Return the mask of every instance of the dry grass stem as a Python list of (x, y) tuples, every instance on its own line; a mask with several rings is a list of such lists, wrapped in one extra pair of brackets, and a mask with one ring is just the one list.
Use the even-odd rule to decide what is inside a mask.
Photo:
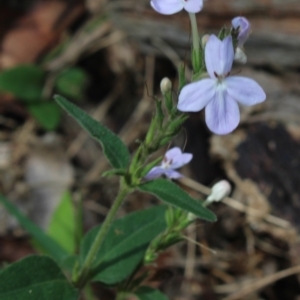
[[(245, 297), (251, 294), (256, 292), (264, 287), (284, 278), (293, 275), (300, 273), (300, 265), (299, 265), (276, 273), (265, 277), (263, 278), (257, 279), (246, 284), (241, 289), (241, 285), (236, 285), (236, 286), (239, 291), (229, 296), (222, 299), (223, 300), (234, 300), (245, 299)], [(215, 288), (218, 290), (218, 287)]]
[[(261, 212), (255, 209), (250, 208), (248, 207), (244, 204), (232, 198), (228, 197), (226, 197), (222, 202), (227, 205), (241, 212), (243, 212), (249, 215), (254, 216), (261, 216)], [(206, 195), (210, 195), (211, 189), (189, 178), (183, 178), (178, 181), (179, 182), (190, 188), (195, 190), (196, 191)], [(291, 228), (291, 226), (289, 222), (280, 218), (277, 217), (270, 214), (267, 214), (264, 218), (265, 221), (274, 225), (287, 229)]]

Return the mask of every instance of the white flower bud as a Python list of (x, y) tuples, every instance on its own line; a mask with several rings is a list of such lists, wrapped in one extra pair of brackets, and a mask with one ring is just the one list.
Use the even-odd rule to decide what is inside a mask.
[(166, 77), (162, 79), (160, 84), (160, 88), (163, 95), (169, 93), (172, 89), (172, 84), (169, 78)]
[(235, 53), (234, 60), (243, 64), (245, 64), (247, 61), (247, 57), (245, 53), (242, 48), (238, 47), (237, 46)]
[(206, 34), (202, 36), (201, 41), (202, 46), (204, 49), (207, 42), (210, 37), (210, 35), (208, 34)]
[(229, 195), (231, 191), (231, 186), (227, 180), (221, 180), (213, 186), (211, 190), (211, 194), (207, 197), (206, 202), (216, 202), (220, 201)]

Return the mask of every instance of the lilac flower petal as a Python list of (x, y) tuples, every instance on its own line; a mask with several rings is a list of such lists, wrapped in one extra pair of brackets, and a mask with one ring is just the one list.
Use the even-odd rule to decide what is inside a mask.
[(220, 58), (221, 68), (223, 71), (223, 75), (227, 76), (230, 71), (231, 71), (234, 58), (234, 50), (232, 42), (232, 38), (231, 36), (227, 36), (222, 42), (222, 44), (220, 50)]
[(155, 167), (153, 167), (144, 178), (146, 180), (151, 180), (159, 177), (164, 174), (165, 174), (165, 169), (159, 166)]
[(187, 12), (192, 13), (196, 13), (202, 10), (203, 4), (203, 0), (186, 0), (186, 3), (184, 4), (184, 8)]
[(240, 118), (239, 109), (238, 105), (235, 100), (232, 99), (224, 89), (220, 89), (213, 100), (209, 102), (210, 103), (206, 106), (205, 113), (206, 121), (207, 125), (211, 131), (217, 134), (223, 135), (232, 132), (237, 126), (239, 122)]
[(192, 160), (193, 156), (192, 154), (188, 153), (182, 153), (181, 155), (176, 157), (176, 160), (175, 158), (170, 166), (173, 169), (181, 168), (183, 165), (187, 164)]
[(180, 11), (184, 8), (184, 2), (181, 0), (152, 0), (150, 3), (153, 9), (162, 14), (169, 15), (176, 13)]
[(173, 170), (174, 169), (167, 169), (165, 170), (165, 174), (168, 178), (172, 179), (176, 179), (184, 177), (183, 176), (182, 174), (178, 172)]
[(196, 112), (202, 110), (209, 102), (215, 95), (215, 87), (216, 81), (212, 79), (202, 79), (200, 81), (188, 84), (182, 89), (180, 94), (177, 108), (181, 111), (186, 112)]
[(210, 35), (205, 47), (205, 60), (207, 71), (209, 74), (211, 78), (216, 78), (215, 74), (214, 73), (218, 71), (219, 50), (220, 49), (221, 41), (214, 35)]
[(168, 161), (173, 160), (174, 160), (175, 157), (181, 156), (182, 152), (180, 148), (178, 147), (174, 147), (170, 149), (166, 152), (165, 156)]
[(230, 97), (242, 104), (248, 106), (254, 105), (262, 102), (266, 99), (266, 95), (264, 91), (260, 85), (255, 81), (252, 79), (244, 77), (238, 76), (231, 76), (227, 78), (226, 77), (226, 81), (227, 91)]
[(226, 37), (223, 41), (219, 40), (215, 35), (211, 35), (208, 40), (205, 49), (205, 61), (207, 70), (211, 78), (216, 78), (216, 76), (226, 76), (231, 70), (234, 57), (234, 51), (232, 43), (232, 39), (231, 36)]

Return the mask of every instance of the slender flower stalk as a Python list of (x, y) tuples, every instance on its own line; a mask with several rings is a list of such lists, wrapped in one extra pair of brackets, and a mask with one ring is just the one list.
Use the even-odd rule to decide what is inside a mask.
[(193, 45), (193, 49), (195, 52), (199, 52), (200, 47), (200, 43), (198, 29), (197, 24), (196, 17), (194, 13), (189, 13), (189, 15), (191, 23), (192, 37)]
[(201, 70), (201, 64), (202, 56), (200, 52), (200, 42), (197, 24), (196, 17), (194, 13), (189, 13), (190, 20), (191, 24), (192, 38), (193, 49), (192, 50), (192, 63), (194, 72), (194, 76), (198, 76)]
[(84, 287), (89, 278), (90, 272), (96, 257), (97, 253), (102, 245), (109, 229), (118, 211), (118, 210), (128, 194), (129, 194), (131, 189), (126, 184), (123, 179), (121, 179), (120, 188), (119, 192), (100, 229), (89, 251), (83, 264), (80, 272), (75, 283), (76, 286), (80, 288)]

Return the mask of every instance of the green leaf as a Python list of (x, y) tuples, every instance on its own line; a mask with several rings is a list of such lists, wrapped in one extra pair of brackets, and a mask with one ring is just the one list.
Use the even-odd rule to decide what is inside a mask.
[(36, 119), (43, 128), (50, 131), (56, 129), (60, 122), (61, 118), (61, 110), (59, 106), (54, 102), (44, 101), (45, 102), (41, 102), (32, 104), (28, 104), (27, 107), (32, 116)]
[(150, 181), (143, 184), (138, 187), (142, 191), (150, 193), (156, 196), (163, 201), (169, 204), (171, 204), (194, 214), (200, 218), (208, 221), (212, 222), (217, 220), (215, 215), (211, 211), (204, 207), (199, 202), (192, 198), (183, 190), (179, 186), (172, 182), (164, 179), (155, 179), (157, 180)]
[(42, 102), (42, 93), (45, 81), (45, 71), (41, 68), (35, 65), (22, 65), (3, 71), (0, 75), (0, 90), (12, 93), (14, 95), (25, 102), (29, 111), (37, 120), (42, 127), (47, 130), (55, 130), (59, 123), (61, 118), (61, 110), (55, 102)]
[(53, 214), (48, 228), (48, 232), (49, 236), (53, 238), (64, 250), (70, 254), (72, 254), (75, 252), (76, 242), (76, 228), (74, 210), (71, 194), (68, 190), (63, 195), (61, 200), (59, 204)]
[(75, 105), (68, 101), (62, 97), (58, 95), (54, 97), (58, 104), (70, 114), (86, 131), (102, 145), (104, 153), (107, 158), (112, 166), (117, 169), (127, 168), (129, 164), (130, 156), (128, 149), (118, 136), (113, 133), (103, 125), (92, 118), (85, 112)]
[(136, 292), (134, 293), (139, 300), (168, 300), (168, 298), (162, 293), (158, 290), (150, 287), (144, 286), (140, 286)]
[(7, 199), (4, 196), (0, 195), (0, 201), (5, 207), (18, 221), (32, 236), (47, 253), (53, 257), (58, 263), (63, 264), (64, 260), (69, 254), (57, 244), (54, 240), (44, 233), (41, 229), (25, 216)]
[(43, 87), (45, 78), (45, 74), (44, 70), (37, 66), (28, 64), (29, 65), (20, 65), (4, 71), (0, 73), (0, 90), (6, 91), (11, 93), (22, 100), (27, 101), (25, 102), (40, 101)]
[[(94, 281), (100, 281), (107, 284), (115, 284), (127, 278), (143, 260), (146, 251), (150, 243), (155, 237), (166, 229), (166, 224), (164, 216), (166, 210), (166, 206), (157, 206), (152, 208), (135, 212), (115, 221), (110, 229), (100, 250), (97, 254), (94, 271)], [(101, 227), (100, 225), (90, 231), (83, 240), (81, 247), (81, 261), (83, 261), (97, 234)]]
[(77, 300), (79, 296), (78, 291), (68, 282), (59, 268), (53, 260), (45, 256), (30, 256), (9, 266), (0, 272), (0, 300), (39, 300), (41, 299), (46, 300)]
[(82, 69), (73, 67), (75, 68), (71, 68), (64, 71), (60, 74), (59, 75), (56, 80), (56, 86), (58, 90), (58, 92), (66, 96), (76, 100), (80, 100), (83, 96), (83, 93), (88, 81), (87, 74)]

